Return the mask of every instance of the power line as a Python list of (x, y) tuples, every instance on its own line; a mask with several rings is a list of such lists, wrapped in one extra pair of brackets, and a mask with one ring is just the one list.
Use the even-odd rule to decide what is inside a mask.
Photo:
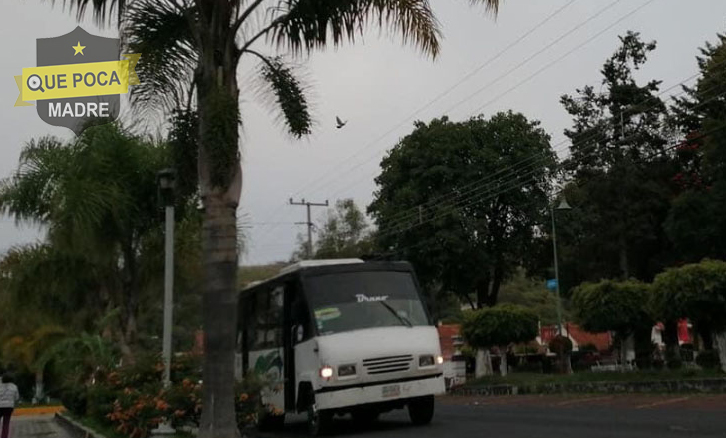
[[(544, 19), (517, 38), (503, 49), (457, 81), (424, 105), (410, 114), (380, 136), (359, 149), (357, 152), (338, 163), (335, 167), (342, 165), (366, 151), (368, 147), (376, 143), (405, 124), (421, 112), (428, 108), (479, 72), (490, 65), (529, 36), (567, 8), (573, 4), (576, 0), (572, 0), (567, 3), (553, 12)], [(311, 187), (315, 187), (318, 183), (331, 177), (331, 174), (324, 174), (311, 182), (304, 185), (296, 192), (292, 195), (294, 196)], [(281, 210), (282, 204), (272, 212), (271, 216), (275, 216)], [(610, 6), (611, 6), (623, 0), (615, 0)]]
[[(528, 177), (540, 170), (537, 167), (524, 174), (517, 174), (512, 170), (508, 175), (514, 174), (514, 178), (504, 182), (498, 181), (494, 187), (491, 186), (487, 187), (483, 184), (473, 188), (467, 196), (460, 200), (452, 203), (449, 211), (456, 209), (457, 204), (468, 202), (466, 204), (459, 207), (460, 208), (482, 200), (481, 197), (485, 197), (502, 186), (513, 182), (517, 183), (520, 178), (524, 177)], [(406, 218), (395, 220), (385, 228), (378, 231), (379, 234), (387, 234), (389, 230), (394, 230), (401, 227), (407, 222), (414, 223), (414, 226), (421, 225), (426, 222), (421, 221), (420, 209), (421, 205), (417, 205), (407, 210), (412, 213)], [(706, 104), (713, 100), (718, 98), (726, 93), (726, 92), (718, 94), (699, 104), (694, 107), (695, 108)], [(597, 136), (596, 133), (575, 144), (584, 144)], [(581, 151), (595, 148), (597, 144), (592, 144)], [(416, 211), (418, 211), (419, 220), (417, 225), (414, 219), (416, 216)], [(485, 193), (471, 193), (483, 191)], [(711, 88), (717, 88), (718, 85)], [(494, 193), (495, 196), (500, 193)], [(652, 108), (652, 106), (644, 110)], [(509, 188), (504, 191), (511, 190)], [(445, 214), (448, 211), (444, 210)], [(618, 126), (617, 123), (614, 128)]]
[[(554, 61), (547, 64), (534, 73), (489, 101), (472, 112), (472, 116), (484, 109), (523, 85), (540, 74), (563, 60), (599, 37), (623, 21), (655, 1), (656, 0), (649, 0), (624, 15), (604, 29), (574, 48), (558, 58)], [(364, 175), (363, 177), (356, 180), (333, 193), (333, 197), (337, 196), (340, 192), (348, 189), (356, 185), (370, 177), (370, 175)], [(372, 155), (366, 161), (362, 162), (355, 166), (351, 167), (348, 171), (353, 170), (375, 159), (377, 155)], [(464, 102), (470, 100), (467, 98), (444, 111), (445, 114)], [(488, 84), (473, 94), (477, 94), (499, 80), (502, 76), (494, 81)], [(508, 74), (517, 69), (509, 70)], [(530, 58), (536, 57), (537, 53)], [(525, 63), (519, 63), (520, 66)]]
[[(537, 165), (541, 164), (538, 160), (545, 156), (548, 151), (544, 151), (537, 155), (529, 157), (516, 163), (457, 189), (459, 192), (454, 195), (454, 200), (459, 198), (467, 194), (470, 194), (454, 204), (453, 209), (458, 204), (483, 196), (487, 194), (497, 187), (501, 187), (507, 183), (500, 180), (510, 177), (512, 173), (511, 169), (529, 161), (535, 160), (535, 162), (516, 170), (521, 171), (533, 165)], [(435, 204), (439, 199), (446, 198), (451, 202), (451, 198), (446, 195), (440, 195), (439, 197), (431, 199), (424, 203), (415, 206), (407, 210), (410, 216), (406, 218), (406, 210), (400, 214), (404, 216), (394, 219), (393, 223), (387, 227), (393, 229), (397, 228), (413, 216), (418, 216), (420, 222), (422, 221), (423, 209), (428, 204)], [(701, 73), (696, 73), (681, 81), (673, 85), (657, 94), (658, 97), (678, 87), (685, 87), (687, 82), (699, 76)], [(659, 104), (659, 101), (645, 108), (638, 108), (638, 106), (653, 98), (649, 97), (640, 102), (633, 104), (624, 111), (629, 112), (638, 109), (641, 113), (648, 110)], [(482, 187), (481, 181), (491, 180), (499, 174), (498, 182), (496, 187)], [(599, 133), (595, 133), (587, 138), (581, 140), (574, 144), (582, 144), (595, 138)], [(697, 105), (696, 108), (720, 96), (721, 95), (717, 95)], [(674, 99), (685, 92), (685, 90), (680, 93), (670, 96), (669, 99)], [(718, 84), (709, 89), (705, 90), (705, 94), (718, 87)], [(594, 144), (587, 148), (581, 151), (586, 151), (597, 146)], [(726, 62), (726, 60), (715, 64), (715, 68)], [(474, 186), (472, 190), (462, 192), (461, 190), (472, 187)], [(489, 189), (484, 194), (475, 192), (480, 192), (485, 188)], [(459, 208), (462, 208), (477, 201), (474, 200)], [(613, 126), (615, 128), (623, 124), (622, 119), (620, 123)], [(529, 177), (536, 169), (524, 175)], [(566, 148), (555, 149), (555, 152), (560, 152)], [(555, 145), (565, 144), (566, 139)], [(521, 175), (514, 178), (515, 182)]]
[[(375, 261), (401, 252), (401, 250), (407, 250), (414, 249), (425, 244), (429, 244), (429, 242), (423, 241), (415, 244), (401, 247), (394, 251), (390, 251), (374, 258)], [(684, 141), (679, 141), (664, 149), (644, 158), (647, 159), (651, 159), (664, 154), (682, 145)], [(702, 138), (726, 128), (726, 122), (717, 127), (701, 134), (698, 138)], [(599, 174), (589, 178), (583, 178), (583, 180), (575, 181), (580, 187), (591, 182), (596, 178), (603, 175)], [(559, 196), (565, 188), (565, 186), (555, 193), (555, 197)], [(517, 206), (531, 205), (531, 201), (530, 203), (521, 203)]]
[[(582, 27), (619, 3), (624, 0), (615, 0), (568, 31), (562, 34), (543, 48), (535, 52), (523, 61), (519, 63), (502, 75), (501, 75), (461, 101), (445, 110), (443, 114), (449, 113), (453, 108), (457, 107), (497, 82), (524, 66), (530, 61), (551, 48)], [(354, 170), (376, 158), (377, 155), (371, 155), (366, 160), (348, 168), (347, 172)], [(361, 151), (367, 150), (368, 146), (376, 143), (393, 130), (389, 130), (382, 136), (367, 144)], [(393, 128), (394, 131), (404, 123), (402, 123)], [(410, 120), (410, 117), (403, 122)]]
[[(441, 201), (451, 202), (461, 197), (472, 193), (481, 189), (486, 182), (491, 181), (495, 179), (499, 180), (509, 178), (516, 168), (532, 160), (536, 161), (515, 170), (521, 171), (533, 165), (539, 165), (541, 160), (546, 160), (550, 150), (548, 150), (531, 156), (498, 170), (492, 174), (483, 177), (456, 189), (456, 193), (452, 192), (448, 194), (438, 196), (428, 200), (424, 203), (412, 207), (400, 213), (394, 221), (407, 221), (420, 214), (420, 209), (437, 204)], [(635, 113), (635, 111), (644, 112), (653, 108), (659, 104), (658, 102), (645, 108), (640, 108), (641, 105), (652, 98), (649, 97), (631, 105), (623, 112)], [(676, 84), (658, 93), (655, 97), (659, 97), (675, 88), (685, 86), (685, 83), (699, 76), (701, 73), (697, 73)], [(573, 146), (586, 143), (596, 138), (600, 134), (596, 132), (591, 135), (576, 142)], [(569, 144), (557, 149), (557, 146), (565, 144), (567, 140), (565, 139), (555, 144), (554, 153), (561, 152), (570, 147)], [(685, 92), (681, 92), (672, 96), (668, 99), (674, 99)], [(614, 126), (623, 126), (622, 121)], [(719, 87), (715, 86), (706, 91)], [(596, 146), (591, 144), (590, 149)], [(726, 62), (725, 60), (715, 66)]]

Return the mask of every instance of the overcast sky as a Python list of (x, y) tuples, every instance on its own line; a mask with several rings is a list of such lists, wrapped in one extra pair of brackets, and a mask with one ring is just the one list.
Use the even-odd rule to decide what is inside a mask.
[[(443, 28), (444, 38), (440, 57), (433, 61), (409, 46), (401, 46), (398, 37), (372, 32), (359, 42), (298, 60), (309, 84), (317, 123), (313, 135), (301, 141), (290, 139), (267, 106), (260, 104), (248, 81), (251, 64), (240, 69), (241, 109), (244, 127), (241, 143), (245, 184), (239, 210), (252, 228), (247, 229), (249, 247), (241, 263), (255, 264), (288, 259), (302, 226), (293, 223), (305, 219), (305, 208), (287, 205), (290, 197), (318, 202), (351, 197), (363, 208), (370, 202), (381, 157), (398, 139), (411, 131), (414, 120), (426, 120), (446, 114), (455, 120), (511, 109), (541, 121), (558, 149), (562, 149), (563, 130), (571, 122), (559, 102), (559, 96), (584, 85), (600, 83), (599, 67), (618, 45), (617, 36), (633, 29), (645, 38), (657, 40), (659, 46), (638, 76), (644, 80), (655, 78), (663, 81), (662, 90), (683, 81), (696, 73), (695, 55), (706, 40), (714, 41), (717, 33), (726, 30), (726, 0), (504, 0), (497, 20), (485, 15), (481, 8), (470, 8), (467, 0), (430, 0)], [(0, 176), (7, 177), (15, 170), (22, 145), (31, 138), (50, 134), (71, 139), (71, 130), (49, 126), (39, 119), (34, 107), (12, 107), (18, 95), (13, 76), (21, 73), (21, 68), (35, 66), (35, 39), (60, 36), (75, 29), (75, 18), (47, 0), (2, 0), (0, 7), (0, 39), (3, 49), (0, 117), (2, 129), (2, 148), (0, 152)], [(16, 227), (11, 218), (0, 218), (0, 250), (41, 238), (40, 230), (30, 225)], [(114, 29), (100, 30), (89, 21), (81, 25), (91, 33), (115, 37)], [(512, 44), (558, 10), (557, 14), (517, 44)], [(335, 115), (350, 122), (341, 130), (335, 128)], [(322, 218), (324, 209), (314, 209), (314, 219)], [(432, 101), (458, 83), (440, 99)]]

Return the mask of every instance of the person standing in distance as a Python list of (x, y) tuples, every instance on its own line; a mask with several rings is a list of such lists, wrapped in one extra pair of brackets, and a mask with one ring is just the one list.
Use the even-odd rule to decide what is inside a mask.
[(0, 419), (2, 422), (2, 427), (1, 438), (8, 438), (10, 418), (15, 407), (20, 398), (17, 386), (14, 384), (10, 375), (4, 374), (2, 377), (2, 383), (0, 383)]

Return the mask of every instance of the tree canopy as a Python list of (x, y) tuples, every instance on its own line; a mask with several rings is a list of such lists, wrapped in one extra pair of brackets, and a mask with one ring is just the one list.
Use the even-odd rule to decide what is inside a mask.
[(653, 283), (653, 294), (651, 302), (655, 313), (658, 317), (666, 319), (691, 318), (696, 325), (710, 331), (726, 331), (726, 262), (717, 260), (705, 260), (699, 263), (689, 264), (669, 269), (662, 273), (657, 275)]
[(474, 310), (465, 314), (464, 321), (462, 325), (462, 333), (468, 344), (475, 348), (505, 347), (511, 343), (521, 343), (533, 340), (538, 335), (538, 320), (536, 315), (530, 310), (522, 306), (510, 304), (500, 304), (494, 307)]
[(726, 137), (723, 133), (726, 126), (726, 103), (722, 97), (726, 90), (726, 36), (719, 34), (717, 44), (706, 43), (697, 61), (701, 74), (695, 87), (685, 87), (686, 97), (679, 98), (673, 108), (674, 122), (685, 138), (677, 151), (680, 168), (674, 178), (682, 192), (673, 202), (665, 226), (666, 231), (675, 246), (680, 261), (696, 262), (705, 257), (726, 259), (726, 229), (722, 225), (722, 219), (726, 213)]
[[(455, 294), (467, 301), (475, 294), (478, 307), (495, 305), (501, 285), (528, 254), (527, 249), (547, 209), (552, 173), (555, 163), (548, 136), (536, 121), (530, 121), (521, 113), (507, 112), (497, 114), (488, 119), (479, 117), (462, 122), (452, 122), (446, 117), (426, 123), (416, 122), (414, 131), (402, 139), (383, 160), (381, 174), (375, 179), (378, 186), (368, 210), (377, 224), (376, 240), (383, 253), (411, 261), (428, 288)], [(537, 165), (531, 172), (518, 176), (516, 185), (500, 174), (502, 170), (523, 160), (535, 161)]]
[(624, 281), (604, 280), (597, 283), (583, 283), (574, 290), (571, 298), (576, 318), (584, 329), (593, 332), (614, 331), (625, 337), (633, 333), (640, 327), (644, 326), (651, 328), (653, 322), (647, 311), (645, 304), (648, 300), (650, 292), (648, 285), (637, 281)]
[(572, 119), (572, 127), (564, 131), (572, 142), (571, 155), (564, 163), (566, 173), (564, 193), (573, 209), (564, 220), (557, 222), (562, 261), (563, 284), (567, 290), (583, 281), (597, 281), (603, 278), (638, 279), (647, 282), (668, 263), (670, 245), (662, 227), (675, 190), (672, 180), (676, 167), (667, 149), (670, 133), (667, 107), (659, 96), (660, 80), (650, 80), (643, 83), (637, 80), (637, 73), (645, 64), (656, 43), (644, 41), (638, 33), (630, 32), (620, 37), (620, 46), (605, 62), (601, 70), (602, 80), (599, 86), (589, 85), (576, 90), (576, 95), (564, 95), (560, 100)]

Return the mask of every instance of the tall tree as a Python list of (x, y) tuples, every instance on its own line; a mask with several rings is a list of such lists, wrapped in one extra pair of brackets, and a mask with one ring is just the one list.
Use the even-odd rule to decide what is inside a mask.
[[(476, 307), (496, 305), (500, 286), (520, 264), (548, 206), (548, 196), (555, 159), (549, 143), (549, 138), (536, 121), (530, 121), (520, 113), (498, 113), (489, 119), (480, 117), (456, 124), (445, 117), (427, 123), (417, 122), (415, 130), (400, 141), (381, 162), (382, 172), (375, 180), (379, 187), (368, 210), (376, 220), (378, 245), (385, 250), (412, 261), (424, 283), (431, 289), (453, 292), (463, 299), (471, 301), (472, 293), (476, 298)], [(500, 181), (487, 177), (524, 160), (539, 164), (531, 171)]]
[(726, 35), (719, 35), (717, 44), (706, 43), (697, 60), (701, 75), (694, 87), (685, 87), (686, 96), (678, 100), (673, 109), (675, 121), (684, 139), (678, 150), (679, 171), (674, 177), (682, 193), (674, 200), (665, 227), (675, 246), (679, 260), (694, 262), (706, 257), (726, 259), (726, 232), (721, 221), (726, 213), (726, 137), (723, 132), (726, 123)]
[(662, 227), (673, 192), (672, 176), (673, 160), (664, 150), (669, 137), (666, 127), (666, 106), (658, 96), (660, 81), (652, 80), (640, 85), (634, 75), (647, 61), (648, 54), (656, 48), (656, 42), (644, 42), (638, 33), (630, 32), (620, 38), (621, 45), (605, 63), (601, 71), (603, 79), (600, 87), (588, 86), (577, 90), (577, 96), (564, 95), (560, 100), (573, 119), (573, 127), (564, 131), (572, 142), (571, 155), (565, 164), (571, 184), (566, 191), (572, 205), (576, 205), (578, 211), (561, 226), (564, 247), (568, 241), (581, 247), (599, 248), (589, 254), (574, 254), (575, 248), (563, 251), (564, 271), (578, 271), (578, 265), (591, 264), (582, 281), (616, 277), (649, 280), (664, 264), (662, 258), (669, 245)]
[[(282, 58), (263, 54), (257, 46), (262, 41), (272, 42), (277, 48), (303, 53), (353, 40), (371, 24), (401, 34), (404, 42), (411, 42), (427, 54), (434, 56), (439, 52), (440, 31), (434, 13), (426, 0), (95, 0), (67, 0), (81, 18), (89, 6), (100, 21), (112, 16), (114, 11), (133, 51), (144, 54), (138, 68), (142, 84), (134, 89), (135, 102), (178, 106), (195, 98), (199, 117), (198, 152), (198, 175), (204, 212), (202, 242), (205, 278), (204, 311), (205, 330), (204, 407), (200, 430), (202, 437), (236, 436), (232, 381), (234, 374), (234, 351), (236, 314), (237, 234), (236, 214), (242, 187), (242, 175), (239, 150), (239, 87), (237, 71), (241, 58), (260, 60), (260, 74), (271, 90), (290, 132), (299, 137), (310, 132), (311, 119), (302, 86)], [(475, 0), (496, 12), (499, 0)]]

